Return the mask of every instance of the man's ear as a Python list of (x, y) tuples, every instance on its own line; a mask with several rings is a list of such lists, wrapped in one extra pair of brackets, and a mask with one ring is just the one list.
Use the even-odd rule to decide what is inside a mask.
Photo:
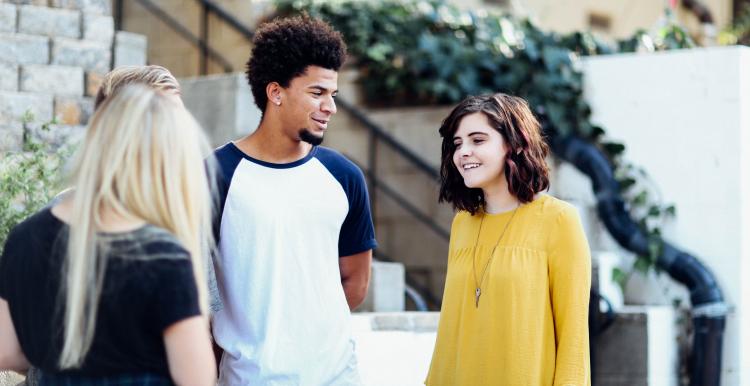
[(282, 102), (282, 94), (283, 89), (279, 83), (275, 82), (270, 82), (266, 87), (266, 92), (268, 100), (272, 105), (280, 106)]

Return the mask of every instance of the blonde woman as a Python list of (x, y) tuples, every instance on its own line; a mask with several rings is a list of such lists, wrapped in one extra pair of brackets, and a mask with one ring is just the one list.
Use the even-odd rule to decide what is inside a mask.
[(207, 293), (203, 259), (209, 243), (205, 240), (210, 234), (210, 191), (202, 155), (210, 151), (198, 125), (186, 110), (172, 99), (142, 86), (129, 86), (106, 100), (95, 113), (74, 165), (71, 183), (76, 188), (58, 203), (33, 215), (11, 231), (0, 261), (0, 369), (23, 370), (32, 365), (42, 370), (40, 385), (170, 385), (210, 385), (215, 383), (216, 376), (206, 316)]

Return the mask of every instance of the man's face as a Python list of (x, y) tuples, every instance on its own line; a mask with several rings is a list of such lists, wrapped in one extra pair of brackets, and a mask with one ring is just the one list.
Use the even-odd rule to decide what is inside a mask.
[[(292, 79), (288, 88), (281, 88), (279, 109), (284, 131), (293, 138), (317, 145), (321, 143), (330, 119), (337, 112), (334, 98), (337, 93), (337, 82), (338, 72), (316, 66), (308, 66), (304, 74)], [(269, 103), (276, 103), (272, 99)]]

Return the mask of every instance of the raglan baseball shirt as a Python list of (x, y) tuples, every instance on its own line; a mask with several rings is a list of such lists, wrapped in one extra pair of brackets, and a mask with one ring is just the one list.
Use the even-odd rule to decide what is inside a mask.
[(224, 308), (214, 315), (213, 330), (216, 341), (225, 351), (220, 368), (219, 385), (360, 385), (350, 327), (350, 313), (341, 282), (338, 258), (373, 249), (376, 245), (366, 185), (360, 169), (340, 154), (328, 148), (316, 146), (302, 159), (288, 164), (274, 164), (255, 159), (242, 152), (232, 142), (214, 151), (220, 168), (219, 190), (221, 215), (217, 221), (219, 253), (215, 262), (217, 279)]

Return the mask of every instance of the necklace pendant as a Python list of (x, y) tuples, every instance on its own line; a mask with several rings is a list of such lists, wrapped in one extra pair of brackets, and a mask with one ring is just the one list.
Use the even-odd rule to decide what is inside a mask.
[(481, 288), (477, 287), (475, 291), (475, 307), (478, 308), (478, 305), (481, 294)]

